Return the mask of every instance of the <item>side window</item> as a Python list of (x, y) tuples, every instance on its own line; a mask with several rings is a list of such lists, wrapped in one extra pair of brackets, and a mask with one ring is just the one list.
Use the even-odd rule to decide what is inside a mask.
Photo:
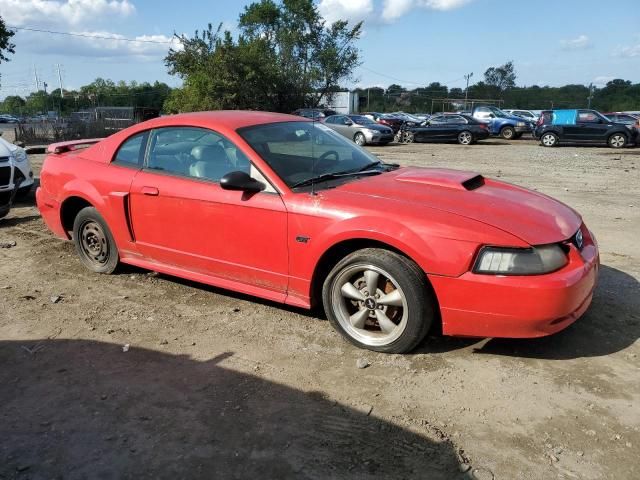
[(251, 172), (251, 164), (247, 157), (225, 138), (212, 131), (200, 128), (180, 127), (170, 127), (156, 130), (152, 135), (147, 167), (151, 170), (157, 170), (178, 175), (217, 182), (225, 175), (233, 171), (240, 171)]
[(333, 116), (329, 116), (325, 121), (325, 123), (330, 124), (334, 124), (335, 122), (335, 117)]
[(599, 118), (594, 112), (586, 110), (580, 110), (578, 113), (578, 117), (577, 121), (580, 123), (598, 123), (599, 119)]
[(467, 123), (465, 119), (462, 117), (458, 115), (452, 115), (447, 117), (447, 123), (450, 124), (463, 124)]
[(148, 132), (144, 132), (135, 135), (126, 140), (118, 149), (112, 163), (125, 166), (137, 167), (141, 166), (145, 151), (148, 136)]

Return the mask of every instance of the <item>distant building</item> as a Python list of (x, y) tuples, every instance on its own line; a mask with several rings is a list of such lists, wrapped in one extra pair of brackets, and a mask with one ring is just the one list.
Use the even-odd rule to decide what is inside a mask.
[(335, 111), (339, 114), (353, 114), (358, 113), (359, 101), (359, 96), (357, 92), (347, 92), (337, 92), (332, 94), (331, 100), (324, 103), (326, 109), (330, 109)]

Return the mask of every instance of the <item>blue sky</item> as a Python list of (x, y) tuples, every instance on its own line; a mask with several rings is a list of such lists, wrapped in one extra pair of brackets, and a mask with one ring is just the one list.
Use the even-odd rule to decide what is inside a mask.
[[(603, 84), (610, 79), (619, 77), (640, 83), (640, 2), (636, 0), (599, 1), (593, 0), (561, 0), (542, 2), (526, 2), (494, 0), (317, 0), (319, 8), (328, 20), (342, 18), (365, 22), (365, 33), (359, 43), (363, 64), (348, 87), (399, 83), (411, 89), (437, 80), (451, 87), (464, 87), (463, 74), (473, 72), (472, 83), (479, 81), (487, 68), (511, 60), (515, 62), (519, 85)], [(61, 63), (64, 87), (76, 88), (90, 82), (98, 76), (115, 80), (164, 81), (173, 86), (179, 85), (179, 80), (168, 75), (163, 60), (174, 32), (190, 34), (210, 23), (234, 26), (246, 1), (84, 0), (0, 0), (0, 14), (10, 26), (79, 33), (90, 36), (118, 36), (148, 41), (137, 43), (19, 31), (14, 38), (17, 48), (11, 62), (0, 65), (1, 80), (0, 97), (15, 94), (25, 95), (34, 90), (34, 65), (40, 78), (54, 88), (58, 86), (56, 65)]]

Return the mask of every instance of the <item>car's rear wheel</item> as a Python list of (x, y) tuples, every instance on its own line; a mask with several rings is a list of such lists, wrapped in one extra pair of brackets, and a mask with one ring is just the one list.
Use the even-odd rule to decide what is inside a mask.
[(458, 134), (457, 140), (459, 144), (464, 145), (469, 145), (474, 142), (473, 141), (473, 135), (468, 131), (463, 131)]
[(415, 139), (415, 135), (414, 132), (410, 131), (405, 131), (402, 136), (401, 142), (405, 144), (407, 144), (414, 143)]
[(558, 143), (559, 139), (557, 135), (553, 133), (547, 132), (542, 135), (540, 139), (541, 144), (546, 147), (554, 147), (558, 145)]
[(363, 146), (366, 144), (366, 140), (365, 135), (359, 132), (354, 135), (354, 141), (357, 145), (362, 146)]
[(112, 235), (104, 219), (94, 207), (85, 207), (79, 212), (74, 221), (73, 230), (73, 239), (77, 252), (82, 263), (90, 270), (96, 273), (110, 274), (115, 270), (119, 262), (119, 257), (118, 250)]
[(621, 133), (615, 133), (609, 137), (608, 141), (608, 145), (612, 148), (621, 148), (625, 147), (627, 143), (627, 139), (625, 135)]
[(500, 134), (504, 139), (509, 140), (513, 139), (514, 138), (516, 133), (513, 127), (508, 126), (501, 128)]
[(428, 291), (425, 275), (416, 264), (402, 255), (382, 249), (369, 248), (354, 252), (343, 259), (335, 266), (325, 280), (323, 287), (323, 304), (329, 321), (343, 336), (358, 347), (386, 353), (403, 353), (412, 350), (423, 340), (432, 322), (434, 315), (434, 303)]

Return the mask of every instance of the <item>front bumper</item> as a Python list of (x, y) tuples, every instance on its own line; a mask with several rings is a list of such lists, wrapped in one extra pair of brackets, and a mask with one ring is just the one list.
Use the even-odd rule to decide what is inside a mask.
[(531, 338), (549, 335), (564, 329), (578, 319), (590, 305), (595, 287), (599, 268), (599, 256), (597, 244), (588, 230), (582, 226), (585, 244), (581, 251), (571, 244), (569, 254), (569, 263), (560, 270), (549, 274), (533, 276), (513, 276), (481, 275), (468, 272), (457, 278), (429, 276), (440, 304), (443, 334), (457, 336), (520, 338)]

